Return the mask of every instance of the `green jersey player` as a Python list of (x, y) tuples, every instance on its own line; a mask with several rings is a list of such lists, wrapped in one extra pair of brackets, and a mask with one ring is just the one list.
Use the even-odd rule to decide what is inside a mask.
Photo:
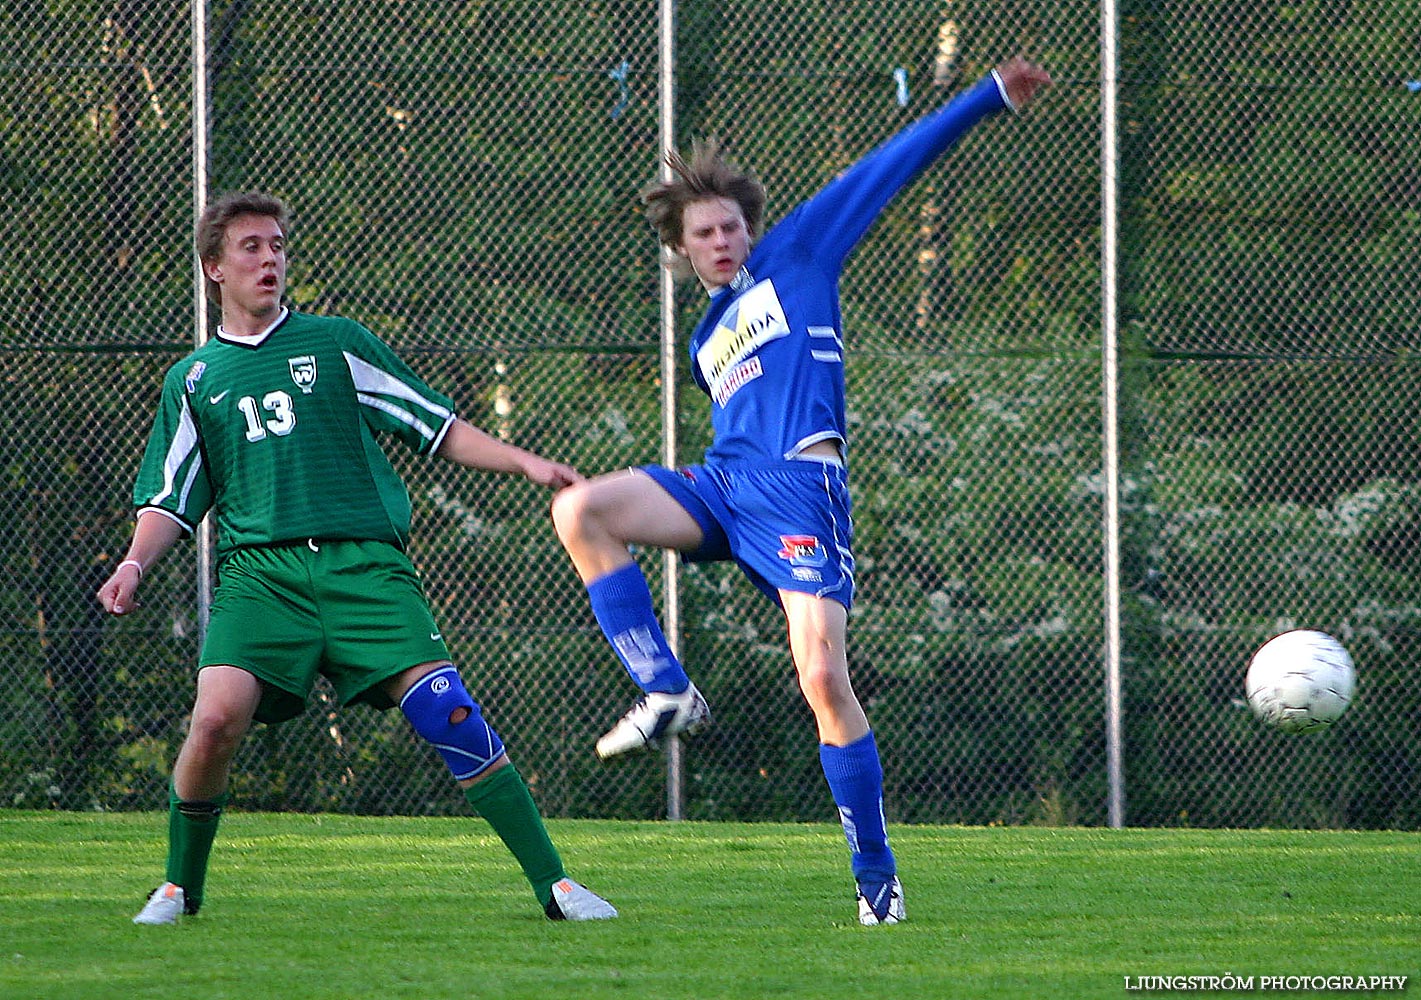
[(418, 733), (438, 749), (472, 807), (487, 820), (515, 856), (548, 918), (582, 920), (616, 917), (613, 906), (567, 876), (526, 785), (458, 675), (405, 550), (410, 524), (409, 496), (381, 446), (383, 437), (470, 468), (520, 475), (556, 490), (581, 480), (577, 471), (493, 438), (457, 417), (452, 401), (431, 389), (370, 331), (347, 319), (297, 314), (284, 306), (288, 213), (282, 201), (257, 191), (226, 195), (207, 208), (197, 226), (197, 249), (209, 297), (222, 308), (218, 336), (170, 369), (136, 484), (137, 523), (127, 553), (97, 595), (106, 610), (118, 616), (133, 610), (143, 572), (210, 513), (218, 536), (218, 583), (200, 659), (189, 731), (174, 765), (169, 801), (167, 880), (150, 895), (135, 923), (170, 924), (199, 909), (233, 756), (254, 720), (274, 724), (301, 714), (318, 675), (327, 676), (342, 703), (364, 702), (382, 710), (398, 705)]

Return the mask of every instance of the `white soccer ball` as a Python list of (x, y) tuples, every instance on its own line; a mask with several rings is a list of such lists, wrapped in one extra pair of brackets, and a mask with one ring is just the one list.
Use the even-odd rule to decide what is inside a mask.
[(1317, 630), (1297, 629), (1274, 636), (1260, 647), (1250, 660), (1245, 683), (1246, 695), (1253, 712), (1266, 723), (1289, 733), (1313, 732), (1329, 727), (1344, 714), (1352, 700), (1356, 683), (1355, 666), (1347, 650), (1331, 635)]

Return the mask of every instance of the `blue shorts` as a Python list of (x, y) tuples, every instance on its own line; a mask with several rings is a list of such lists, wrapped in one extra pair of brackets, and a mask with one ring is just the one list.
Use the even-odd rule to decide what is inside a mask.
[(696, 519), (705, 537), (699, 549), (681, 555), (686, 562), (734, 560), (754, 584), (778, 605), (780, 589), (834, 599), (849, 609), (854, 593), (851, 508), (846, 470), (837, 464), (812, 460), (792, 460), (766, 467), (733, 468), (693, 465), (672, 470), (655, 464), (640, 467)]

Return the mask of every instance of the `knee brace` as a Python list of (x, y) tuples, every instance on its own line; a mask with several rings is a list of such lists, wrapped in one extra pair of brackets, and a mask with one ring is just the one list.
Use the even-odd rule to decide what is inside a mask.
[[(476, 777), (504, 754), (504, 746), (500, 738), (482, 718), (479, 707), (466, 690), (456, 668), (451, 664), (424, 675), (404, 694), (399, 706), (418, 734), (439, 750), (456, 781)], [(452, 721), (458, 715), (464, 716), (461, 721)]]

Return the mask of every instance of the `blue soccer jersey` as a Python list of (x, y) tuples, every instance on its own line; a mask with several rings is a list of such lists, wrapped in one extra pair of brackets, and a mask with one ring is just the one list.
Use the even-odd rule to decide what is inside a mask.
[(882, 143), (769, 230), (752, 251), (736, 279), (713, 296), (710, 307), (693, 332), (690, 347), (694, 378), (711, 399), (714, 440), (706, 455), (706, 462), (730, 465), (783, 461), (824, 439), (847, 443), (843, 341), (838, 284), (844, 261), (891, 200), (978, 121), (1009, 106), (995, 72), (952, 101)]

